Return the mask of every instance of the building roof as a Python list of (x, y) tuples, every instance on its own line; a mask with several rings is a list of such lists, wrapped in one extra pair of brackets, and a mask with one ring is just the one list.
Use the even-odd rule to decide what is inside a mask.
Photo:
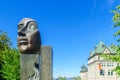
[(81, 67), (80, 73), (85, 72), (87, 72), (87, 67), (83, 64)]
[(92, 56), (96, 54), (104, 53), (105, 50), (107, 50), (106, 53), (107, 51), (111, 54), (115, 54), (116, 52), (111, 48), (107, 46), (106, 46), (104, 42), (100, 41), (98, 45), (97, 44), (92, 52), (91, 50), (90, 56)]

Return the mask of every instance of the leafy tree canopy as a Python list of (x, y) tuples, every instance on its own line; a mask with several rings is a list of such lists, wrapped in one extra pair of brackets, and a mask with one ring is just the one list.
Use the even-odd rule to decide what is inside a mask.
[(9, 37), (8, 37), (6, 32), (0, 31), (0, 80), (19, 80), (20, 78), (20, 63), (19, 58), (20, 60), (19, 56), (20, 58), (18, 50), (11, 47), (11, 42)]
[(66, 77), (61, 77), (61, 76), (57, 79), (60, 80), (66, 80)]
[[(118, 62), (118, 65), (116, 66), (117, 67), (112, 70), (116, 72), (119, 77), (120, 75), (120, 64), (119, 66), (120, 60), (120, 44), (117, 45), (117, 46), (113, 44), (111, 46), (112, 50), (113, 48), (116, 52), (116, 54), (114, 55), (103, 54), (102, 57), (104, 57), (105, 60), (110, 60), (114, 62)], [(116, 10), (112, 10), (113, 15), (114, 14), (112, 18), (113, 23), (113, 27), (116, 28), (120, 27), (120, 5), (119, 5), (114, 9)], [(120, 30), (119, 30), (115, 32), (114, 36), (118, 38), (117, 41), (118, 42), (120, 42)]]

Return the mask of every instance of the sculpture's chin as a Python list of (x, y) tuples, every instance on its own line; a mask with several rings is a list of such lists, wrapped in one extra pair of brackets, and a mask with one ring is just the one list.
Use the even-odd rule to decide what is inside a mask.
[(21, 45), (20, 44), (19, 49), (21, 53), (26, 53), (27, 54), (28, 49), (28, 45)]
[(21, 54), (37, 54), (38, 51), (35, 47), (35, 46), (27, 44), (28, 45), (19, 45), (19, 50)]

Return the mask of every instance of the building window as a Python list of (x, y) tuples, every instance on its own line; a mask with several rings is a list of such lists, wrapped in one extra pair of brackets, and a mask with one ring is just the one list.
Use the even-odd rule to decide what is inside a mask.
[(111, 67), (111, 63), (109, 66)]
[(104, 63), (104, 68), (106, 66)]
[(107, 63), (107, 67), (113, 67), (114, 65), (112, 62), (110, 63), (111, 62)]
[(114, 65), (115, 64), (112, 64), (112, 68)]
[(110, 70), (108, 70), (108, 74), (110, 77)]
[(100, 60), (100, 57), (98, 55), (98, 60)]
[(103, 49), (105, 46), (106, 45), (102, 45)]
[(108, 71), (108, 75), (111, 76), (113, 75), (113, 71), (109, 70)]
[(113, 75), (113, 71), (111, 71), (111, 77)]

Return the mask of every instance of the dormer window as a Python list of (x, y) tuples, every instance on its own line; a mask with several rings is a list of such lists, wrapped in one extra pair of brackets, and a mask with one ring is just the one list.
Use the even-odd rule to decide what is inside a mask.
[(97, 46), (95, 46), (95, 51), (97, 48)]
[(102, 48), (106, 47), (104, 46), (106, 45), (102, 45)]

